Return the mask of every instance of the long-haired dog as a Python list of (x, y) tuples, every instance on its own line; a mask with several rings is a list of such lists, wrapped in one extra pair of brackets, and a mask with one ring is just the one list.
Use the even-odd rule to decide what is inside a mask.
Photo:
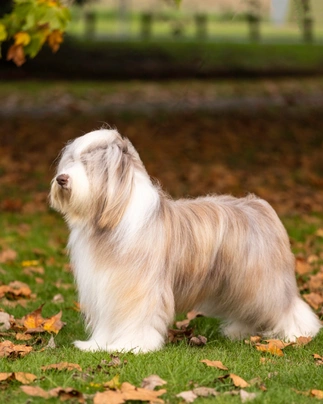
[(63, 151), (51, 188), (51, 206), (64, 215), (70, 229), (70, 236), (68, 245), (82, 309), (91, 336), (88, 341), (76, 341), (75, 346), (83, 350), (99, 350), (145, 352), (160, 349), (163, 345), (168, 326), (173, 321), (175, 313), (181, 313), (195, 308), (210, 316), (223, 319), (223, 333), (230, 338), (241, 338), (247, 335), (263, 334), (293, 341), (298, 336), (315, 336), (321, 327), (319, 320), (299, 295), (294, 274), (295, 263), (286, 231), (272, 207), (265, 201), (254, 196), (239, 198), (228, 196), (209, 196), (192, 199), (171, 200), (151, 181), (137, 152), (130, 142), (115, 130), (102, 129), (82, 136), (69, 143)]

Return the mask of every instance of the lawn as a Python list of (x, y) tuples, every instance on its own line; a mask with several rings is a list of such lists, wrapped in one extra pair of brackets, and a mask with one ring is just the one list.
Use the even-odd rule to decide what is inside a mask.
[[(0, 381), (4, 372), (28, 372), (38, 377), (30, 385), (47, 391), (60, 387), (60, 396), (71, 401), (92, 403), (95, 394), (107, 390), (106, 383), (118, 375), (121, 384), (127, 382), (139, 388), (144, 378), (156, 374), (168, 383), (156, 388), (167, 390), (160, 398), (172, 404), (184, 402), (177, 394), (203, 386), (215, 390), (217, 396), (197, 397), (194, 403), (238, 403), (242, 402), (241, 390), (254, 394), (253, 403), (315, 403), (323, 392), (323, 332), (308, 344), (285, 347), (277, 356), (278, 351), (260, 352), (253, 344), (242, 341), (231, 342), (221, 335), (218, 320), (196, 317), (190, 324), (193, 333), (208, 338), (205, 346), (190, 345), (188, 339), (168, 343), (161, 351), (137, 356), (130, 353), (83, 353), (73, 347), (72, 341), (86, 337), (65, 249), (68, 233), (62, 218), (46, 206), (49, 183), (54, 171), (53, 161), (66, 141), (99, 126), (105, 121), (130, 138), (138, 149), (149, 173), (160, 180), (163, 186), (175, 197), (186, 195), (195, 196), (211, 192), (228, 193), (240, 196), (252, 191), (268, 200), (275, 208), (286, 226), (297, 261), (296, 277), (302, 294), (322, 296), (323, 197), (322, 184), (323, 165), (321, 156), (323, 120), (320, 105), (290, 102), (281, 107), (266, 106), (256, 111), (239, 107), (228, 110), (203, 111), (202, 105), (210, 98), (244, 99), (248, 96), (269, 98), (274, 94), (292, 100), (294, 96), (304, 100), (322, 87), (321, 80), (303, 82), (273, 81), (205, 83), (194, 82), (187, 86), (130, 83), (99, 83), (92, 85), (33, 83), (20, 87), (8, 83), (0, 88), (3, 105), (12, 105), (18, 99), (17, 108), (1, 118), (0, 133), (0, 287), (18, 281), (28, 285), (32, 295), (25, 297), (8, 292), (0, 301), (0, 309), (20, 319), (43, 305), (42, 317), (49, 320), (61, 311), (64, 326), (55, 328), (50, 332), (34, 332), (28, 341), (16, 340), (17, 334), (25, 330), (16, 324), (14, 329), (0, 331), (0, 343), (7, 340), (34, 348), (24, 358), (14, 353), (0, 359)], [(48, 399), (27, 395), (21, 389), (22, 382), (7, 379), (0, 382), (2, 401), (10, 403), (31, 403), (58, 402), (58, 397)], [(174, 112), (171, 106), (188, 97), (193, 104), (201, 102), (200, 108)], [(43, 370), (43, 366), (64, 362), (81, 366), (70, 370)], [(161, 95), (162, 101), (171, 109), (149, 110), (150, 102), (156, 98), (156, 93)], [(104, 107), (99, 112), (87, 107), (96, 95)], [(229, 370), (206, 366), (204, 359), (222, 362)], [(235, 385), (231, 374), (239, 376), (251, 386), (242, 388)], [(123, 109), (109, 110), (109, 101), (118, 96)], [(127, 105), (135, 102), (137, 97), (144, 104), (136, 111), (127, 109)], [(47, 102), (54, 112), (39, 109)], [(53, 107), (60, 102), (65, 112)], [(316, 307), (322, 316), (322, 302)], [(47, 347), (53, 335), (54, 345)], [(104, 93), (112, 98), (106, 101)], [(29, 107), (26, 114), (22, 106)]]

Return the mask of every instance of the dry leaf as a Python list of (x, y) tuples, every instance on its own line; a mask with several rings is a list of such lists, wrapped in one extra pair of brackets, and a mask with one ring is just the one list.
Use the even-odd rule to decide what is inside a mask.
[(193, 388), (193, 393), (200, 397), (207, 397), (211, 395), (212, 396), (216, 396), (220, 394), (220, 393), (215, 390), (214, 388), (204, 387), (198, 387), (194, 389)]
[(20, 386), (21, 390), (26, 394), (30, 396), (37, 397), (41, 397), (46, 399), (50, 398), (50, 394), (48, 392), (37, 386)]
[(192, 346), (202, 346), (206, 345), (207, 341), (207, 338), (203, 336), (199, 335), (196, 338), (195, 336), (189, 339), (189, 344)]
[(297, 274), (302, 275), (312, 272), (313, 269), (305, 259), (301, 257), (297, 257), (296, 260), (296, 272)]
[(163, 400), (158, 397), (163, 394), (167, 391), (162, 389), (157, 391), (153, 391), (141, 388), (137, 388), (129, 383), (125, 382), (121, 385), (121, 391), (125, 400), (131, 400), (148, 401), (152, 401), (155, 403), (164, 403), (164, 401)]
[(124, 382), (121, 386), (120, 390), (109, 390), (105, 392), (101, 393), (97, 393), (94, 397), (93, 404), (121, 404), (128, 400), (149, 401), (157, 404), (159, 403), (161, 404), (165, 402), (158, 396), (165, 394), (166, 390), (153, 391), (142, 388), (138, 388), (130, 384), (131, 383)]
[(238, 387), (245, 388), (250, 386), (245, 380), (240, 377), (236, 375), (231, 373), (229, 376), (232, 380), (235, 386)]
[(323, 391), (321, 390), (312, 389), (310, 392), (311, 396), (312, 396), (318, 399), (323, 399)]
[(85, 399), (82, 393), (77, 390), (73, 388), (68, 388), (56, 387), (58, 388), (50, 389), (49, 393), (51, 397), (59, 397), (61, 401), (67, 401), (76, 400), (81, 404), (85, 403)]
[(43, 366), (40, 368), (44, 371), (49, 370), (57, 370), (61, 371), (62, 370), (66, 370), (70, 371), (75, 370), (82, 371), (82, 369), (80, 365), (66, 362), (62, 362), (60, 363)]
[(63, 296), (62, 294), (58, 294), (54, 296), (52, 300), (53, 303), (63, 303), (65, 301)]
[(55, 341), (53, 335), (51, 335), (51, 336), (48, 343), (44, 349), (55, 349), (56, 347)]
[(267, 352), (273, 355), (280, 356), (284, 356), (283, 351), (274, 344), (273, 343), (270, 343), (266, 344), (257, 344), (256, 347), (257, 350), (263, 352)]
[(185, 328), (187, 328), (191, 320), (196, 319), (194, 318), (203, 316), (203, 313), (194, 310), (187, 313), (187, 318), (181, 321), (176, 322), (176, 327), (180, 329)]
[(119, 380), (119, 375), (117, 374), (109, 381), (105, 383), (104, 382), (104, 387), (107, 388), (115, 390), (115, 389), (119, 389), (121, 386), (121, 384)]
[(26, 329), (28, 333), (42, 332), (46, 331), (50, 333), (53, 332), (57, 334), (60, 330), (65, 324), (65, 323), (61, 321), (62, 312), (61, 311), (55, 315), (49, 318), (44, 319), (42, 316), (42, 312), (43, 304), (37, 309), (23, 318), (23, 324)]
[(295, 345), (295, 342), (289, 342), (287, 343), (281, 340), (275, 339), (266, 339), (268, 340), (264, 340), (271, 346), (274, 346), (282, 350), (283, 349), (289, 346)]
[(301, 336), (297, 338), (296, 339), (296, 344), (299, 345), (306, 345), (310, 342), (312, 341), (312, 337), (307, 337)]
[(40, 275), (44, 275), (45, 272), (43, 267), (29, 266), (23, 270), (23, 273), (28, 276), (34, 276), (36, 274)]
[(312, 292), (313, 293), (308, 294), (304, 294), (303, 297), (306, 301), (314, 310), (318, 310), (323, 304), (323, 296), (320, 295), (320, 294)]
[(8, 50), (7, 55), (7, 59), (8, 61), (12, 60), (17, 66), (20, 66), (25, 63), (26, 59), (25, 60), (25, 55), (24, 50), (22, 45), (12, 45)]
[(31, 291), (29, 287), (29, 286), (24, 283), (16, 281), (15, 281), (13, 282), (12, 282), (7, 285), (1, 285), (0, 288), (0, 298), (4, 297), (5, 296), (12, 299), (16, 299), (20, 297), (25, 297), (29, 298), (31, 295)]
[(4, 373), (0, 373), (0, 382), (8, 380), (13, 374), (12, 372), (6, 373), (2, 372)]
[(155, 375), (153, 374), (143, 379), (142, 384), (141, 382), (141, 387), (146, 389), (149, 390), (154, 390), (156, 386), (161, 386), (165, 384), (167, 384), (167, 382), (162, 379), (157, 375)]
[(184, 399), (185, 402), (190, 403), (194, 402), (194, 401), (198, 396), (191, 390), (189, 391), (184, 391), (176, 395), (176, 397)]
[(11, 341), (6, 340), (2, 342), (0, 342), (0, 357), (18, 357), (18, 356), (22, 357), (26, 355), (32, 351), (33, 349), (32, 347), (24, 345), (16, 345), (11, 342)]
[(312, 355), (314, 359), (321, 360), (323, 360), (323, 357), (318, 354), (314, 354)]
[(43, 326), (44, 330), (48, 332), (53, 332), (56, 334), (58, 333), (65, 324), (65, 323), (61, 321), (62, 313), (62, 311), (60, 311), (60, 312), (53, 316), (45, 320)]
[(12, 319), (12, 316), (7, 313), (4, 312), (0, 312), (0, 330), (1, 332), (9, 330), (11, 328), (11, 324), (10, 320)]
[(102, 393), (96, 393), (93, 400), (93, 404), (123, 404), (125, 401), (122, 394), (119, 390), (115, 391), (113, 390), (109, 390)]
[(208, 366), (213, 367), (215, 367), (221, 370), (228, 370), (228, 368), (220, 361), (213, 361), (206, 359), (200, 361), (200, 362), (204, 363)]
[(24, 384), (28, 384), (33, 382), (33, 381), (37, 379), (37, 376), (33, 374), (29, 373), (19, 372), (15, 372), (14, 375), (16, 380)]
[(2, 250), (0, 253), (0, 263), (4, 263), (8, 262), (13, 261), (17, 258), (17, 252), (11, 249), (5, 249), (7, 250)]
[(244, 403), (248, 401), (250, 401), (254, 400), (257, 396), (257, 394), (255, 393), (251, 393), (247, 392), (244, 390), (240, 390), (240, 394), (241, 402)]
[(17, 340), (23, 341), (27, 341), (33, 338), (34, 337), (30, 334), (26, 333), (27, 334), (23, 333), (16, 333), (15, 338)]

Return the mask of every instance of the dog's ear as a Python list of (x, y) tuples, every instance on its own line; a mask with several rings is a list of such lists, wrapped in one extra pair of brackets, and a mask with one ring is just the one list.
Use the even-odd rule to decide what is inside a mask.
[(123, 140), (122, 142), (119, 142), (110, 146), (107, 151), (107, 164), (108, 180), (102, 202), (101, 207), (101, 213), (98, 222), (100, 228), (115, 228), (119, 223), (128, 205), (132, 193), (134, 172), (134, 168), (132, 160), (132, 156), (128, 153), (128, 148), (127, 141)]

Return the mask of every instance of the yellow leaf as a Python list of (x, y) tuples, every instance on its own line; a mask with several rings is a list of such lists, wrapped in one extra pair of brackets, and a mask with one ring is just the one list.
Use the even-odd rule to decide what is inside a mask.
[(42, 316), (41, 312), (42, 312), (43, 305), (40, 306), (40, 307), (25, 317), (23, 325), (27, 330), (36, 329), (42, 326), (45, 320), (44, 319)]
[(260, 344), (256, 345), (256, 349), (259, 351), (263, 352), (267, 352), (273, 355), (280, 356), (284, 356), (283, 351), (273, 343), (268, 343), (270, 344)]
[(53, 52), (55, 52), (59, 49), (60, 45), (63, 41), (63, 36), (62, 32), (58, 30), (53, 30), (47, 37), (47, 41), (49, 45)]
[(119, 375), (117, 374), (109, 381), (105, 383), (104, 382), (104, 387), (115, 390), (115, 389), (119, 389), (121, 386), (121, 384), (119, 380)]
[(25, 46), (29, 44), (31, 39), (29, 34), (26, 32), (21, 32), (23, 31), (19, 32), (14, 35), (15, 45), (16, 46), (20, 45)]
[(49, 332), (53, 332), (57, 334), (65, 324), (61, 320), (62, 315), (62, 311), (60, 311), (60, 312), (50, 318), (44, 320), (44, 324), (43, 327), (45, 331)]
[(23, 267), (31, 267), (39, 265), (39, 261), (37, 260), (24, 260), (26, 261), (22, 261), (22, 263), (21, 263)]

